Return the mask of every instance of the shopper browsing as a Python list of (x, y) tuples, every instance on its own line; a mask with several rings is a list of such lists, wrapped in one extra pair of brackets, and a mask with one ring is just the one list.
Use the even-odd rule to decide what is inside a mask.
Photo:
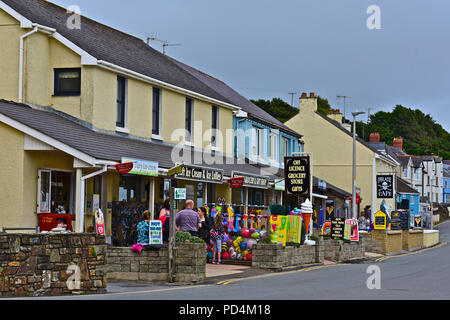
[(137, 226), (137, 230), (138, 234), (137, 239), (137, 243), (144, 245), (149, 244), (149, 228), (150, 212), (148, 211), (144, 211), (142, 215), (142, 221)]
[(216, 265), (216, 255), (217, 253), (217, 258), (218, 264), (221, 264), (221, 259), (222, 241), (224, 237), (224, 235), (223, 216), (220, 214), (216, 216), (214, 224), (212, 229), (211, 230), (211, 237), (213, 244), (214, 248), (213, 255), (213, 259), (212, 263)]
[(202, 227), (201, 220), (199, 214), (193, 210), (194, 206), (194, 202), (191, 200), (187, 200), (185, 205), (186, 209), (182, 210), (176, 215), (176, 219), (175, 221), (179, 231), (189, 232), (193, 236), (199, 236), (198, 229)]

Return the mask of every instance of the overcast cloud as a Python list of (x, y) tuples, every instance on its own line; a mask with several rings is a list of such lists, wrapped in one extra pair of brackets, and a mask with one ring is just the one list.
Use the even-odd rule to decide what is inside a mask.
[[(167, 47), (167, 54), (222, 80), (248, 98), (253, 99), (279, 97), (290, 103), (292, 99), (288, 92), (296, 92), (294, 103), (297, 107), (300, 92), (313, 92), (328, 99), (333, 106), (343, 109), (343, 101), (336, 98), (337, 94), (349, 96), (346, 112), (349, 119), (351, 111), (372, 109), (372, 113), (381, 110), (390, 111), (397, 104), (422, 109), (450, 132), (450, 97), (449, 93), (450, 75), (450, 2), (446, 0), (239, 0), (133, 0), (129, 1), (109, 0), (51, 0), (62, 6), (78, 5), (83, 15), (144, 39), (150, 35), (182, 46)], [(366, 11), (370, 5), (378, 5), (381, 10), (381, 30), (368, 30), (366, 23), (369, 16)], [(160, 42), (151, 42), (154, 48), (161, 50)]]

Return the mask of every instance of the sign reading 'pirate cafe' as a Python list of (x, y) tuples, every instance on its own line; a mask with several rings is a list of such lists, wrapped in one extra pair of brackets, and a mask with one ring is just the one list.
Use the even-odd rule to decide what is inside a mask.
[(389, 198), (393, 198), (393, 175), (378, 175), (377, 178), (377, 198), (382, 199)]

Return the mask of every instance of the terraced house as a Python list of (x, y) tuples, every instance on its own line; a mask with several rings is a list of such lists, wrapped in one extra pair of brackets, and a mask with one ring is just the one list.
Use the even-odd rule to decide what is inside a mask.
[[(158, 52), (139, 39), (82, 16), (75, 16), (80, 22), (79, 28), (69, 28), (67, 21), (75, 14), (49, 2), (40, 0), (2, 0), (0, 4), (0, 100), (0, 141), (3, 148), (0, 157), (0, 181), (3, 187), (0, 196), (0, 227), (50, 228), (61, 214), (76, 231), (86, 231), (93, 226), (93, 212), (100, 207), (105, 214), (106, 235), (118, 244), (126, 244), (130, 235), (130, 229), (147, 207), (155, 216), (168, 193), (167, 170), (180, 163), (185, 165), (183, 172), (178, 175), (177, 185), (187, 189), (187, 198), (195, 201), (197, 206), (220, 201), (230, 203), (235, 200), (247, 210), (249, 202), (249, 189), (263, 190), (261, 203), (282, 201), (273, 187), (274, 181), (282, 176), (278, 166), (264, 174), (259, 166), (251, 165), (248, 160), (236, 163), (233, 130), (236, 117), (244, 113), (250, 102), (219, 80)], [(226, 181), (237, 172), (241, 175), (262, 177), (263, 184), (242, 186), (234, 200), (232, 190)], [(281, 128), (289, 139), (289, 151), (296, 151), (301, 135), (292, 130)], [(128, 174), (118, 174), (114, 165), (124, 162), (134, 162), (134, 169)], [(260, 115), (267, 124), (273, 120), (261, 111)], [(278, 146), (282, 151), (283, 134), (279, 134)]]

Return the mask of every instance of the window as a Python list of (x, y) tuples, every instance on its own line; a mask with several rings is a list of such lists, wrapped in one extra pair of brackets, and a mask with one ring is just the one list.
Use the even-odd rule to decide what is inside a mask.
[(152, 134), (156, 135), (160, 135), (161, 112), (161, 92), (159, 88), (154, 87), (153, 90), (152, 114)]
[(193, 104), (192, 99), (188, 98), (186, 98), (185, 126), (186, 132), (186, 136), (185, 140), (188, 141), (192, 142), (192, 138), (193, 120)]
[(288, 157), (290, 153), (289, 146), (289, 139), (288, 139), (284, 137), (282, 139), (282, 156), (284, 157)]
[(117, 115), (116, 126), (120, 128), (125, 128), (126, 124), (126, 79), (122, 77), (118, 76), (117, 81)]
[(71, 69), (54, 69), (54, 96), (79, 96), (81, 91), (81, 68), (73, 68)]
[(74, 196), (73, 194), (74, 190), (73, 186), (74, 182), (74, 178), (72, 172), (64, 172), (48, 170), (43, 169), (38, 171), (39, 182), (38, 185), (38, 213), (65, 213), (69, 214), (74, 212)]
[(274, 161), (278, 161), (278, 152), (279, 154), (278, 147), (278, 135), (274, 133), (272, 133), (270, 134), (269, 145), (269, 155), (271, 160)]
[(218, 107), (214, 106), (212, 108), (212, 139), (211, 137), (212, 146), (216, 146), (217, 142), (217, 131), (219, 127), (218, 111)]
[(262, 155), (262, 137), (263, 133), (262, 129), (255, 127), (253, 127), (252, 130), (252, 141), (253, 139), (252, 145), (252, 149), (253, 155), (257, 157), (261, 157)]

